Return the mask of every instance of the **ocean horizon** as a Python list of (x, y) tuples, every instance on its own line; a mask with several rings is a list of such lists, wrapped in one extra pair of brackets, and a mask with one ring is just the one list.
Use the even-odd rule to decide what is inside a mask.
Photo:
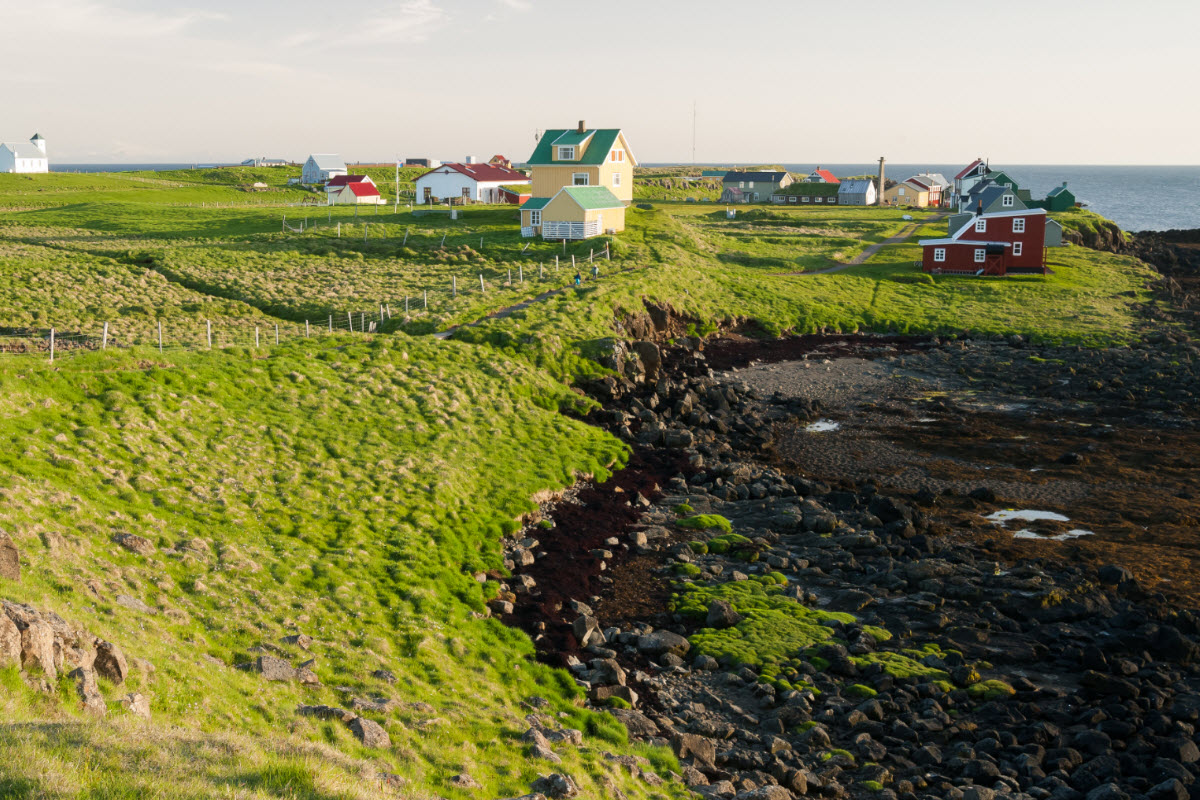
[[(1037, 198), (1065, 182), (1081, 203), (1129, 231), (1200, 228), (1200, 165), (1043, 165), (997, 164), (1023, 188), (1028, 188)], [(231, 163), (169, 163), (87, 164), (51, 164), (51, 172), (105, 172), (177, 170), (237, 166)], [(878, 163), (857, 163), (785, 162), (781, 165), (793, 172), (809, 172), (820, 166), (840, 176), (876, 174)], [(950, 181), (965, 164), (890, 164), (886, 164), (886, 177), (900, 181), (920, 172), (942, 173)], [(695, 166), (728, 167), (753, 166), (746, 162), (714, 162)], [(647, 162), (646, 167), (693, 166), (676, 162)]]

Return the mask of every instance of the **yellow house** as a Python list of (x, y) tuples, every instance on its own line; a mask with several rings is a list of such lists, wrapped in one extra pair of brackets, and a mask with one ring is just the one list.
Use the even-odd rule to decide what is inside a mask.
[(930, 188), (912, 178), (887, 189), (884, 193), (884, 205), (905, 206), (924, 208), (929, 205)]
[(561, 188), (569, 186), (606, 187), (617, 198), (628, 205), (633, 199), (633, 169), (637, 163), (623, 134), (620, 129), (588, 129), (581, 119), (576, 129), (552, 129), (545, 132), (527, 163), (532, 171), (532, 198), (553, 198)]
[(559, 189), (552, 198), (532, 197), (520, 207), (522, 236), (540, 236), (548, 240), (583, 239), (624, 231), (626, 205), (605, 186), (566, 186)]

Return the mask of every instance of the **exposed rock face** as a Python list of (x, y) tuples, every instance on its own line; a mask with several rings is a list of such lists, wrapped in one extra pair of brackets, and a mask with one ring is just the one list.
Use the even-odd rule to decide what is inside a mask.
[(386, 749), (391, 747), (390, 737), (379, 723), (358, 716), (349, 723), (349, 727), (352, 733), (367, 747), (375, 749)]
[(57, 678), (57, 671), (55, 663), (54, 632), (50, 625), (39, 620), (34, 620), (21, 633), (21, 666), (28, 671), (40, 671), (53, 683)]
[(542, 794), (550, 798), (569, 798), (577, 796), (579, 791), (573, 779), (563, 773), (553, 773), (547, 776), (540, 777), (530, 785), (533, 792)]
[(15, 581), (20, 581), (20, 572), (19, 551), (10, 536), (5, 531), (0, 531), (0, 579)]
[(126, 533), (118, 533), (111, 538), (115, 543), (128, 550), (139, 555), (147, 556), (155, 552), (156, 548), (152, 542), (146, 538)]
[(99, 691), (94, 670), (83, 667), (71, 671), (70, 676), (75, 679), (78, 694), (85, 710), (96, 716), (104, 716), (107, 712), (107, 707), (103, 698)]
[(151, 719), (151, 712), (149, 700), (146, 696), (139, 693), (130, 693), (121, 699), (122, 706), (131, 714), (147, 720)]
[(0, 613), (0, 666), (20, 663), (22, 654), (22, 640), (21, 633), (14, 622), (5, 614)]
[(128, 675), (129, 669), (126, 659), (120, 648), (109, 642), (101, 640), (96, 643), (96, 654), (94, 662), (94, 670), (101, 676), (117, 685), (123, 684)]
[(260, 673), (265, 680), (283, 682), (299, 680), (299, 671), (281, 659), (269, 656), (260, 656), (248, 666), (253, 671)]

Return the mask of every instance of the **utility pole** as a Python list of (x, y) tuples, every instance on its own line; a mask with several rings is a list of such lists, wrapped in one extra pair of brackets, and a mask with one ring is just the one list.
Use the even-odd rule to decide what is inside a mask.
[(395, 170), (395, 186), (394, 209), (394, 214), (398, 212), (399, 188), (399, 159), (397, 155), (396, 159)]

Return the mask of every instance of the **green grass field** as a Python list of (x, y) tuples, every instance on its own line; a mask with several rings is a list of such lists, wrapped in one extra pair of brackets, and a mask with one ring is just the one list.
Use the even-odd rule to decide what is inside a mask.
[[(594, 796), (679, 796), (635, 781), (601, 757), (605, 750), (646, 754), (660, 770), (676, 766), (665, 751), (631, 747), (612, 718), (584, 711), (572, 678), (535, 663), (531, 641), (483, 614), (498, 585), (476, 575), (501, 569), (500, 534), (514, 529), (536, 494), (620, 468), (628, 453), (619, 441), (560, 412), (583, 402), (569, 383), (601, 370), (595, 360), (619, 319), (653, 303), (672, 308), (700, 333), (724, 324), (767, 334), (824, 330), (1005, 334), (1084, 344), (1126, 342), (1137, 336), (1134, 304), (1147, 301), (1150, 271), (1132, 260), (1070, 247), (1052, 252), (1054, 275), (997, 281), (923, 276), (915, 242), (886, 247), (866, 264), (823, 275), (792, 274), (840, 265), (907, 226), (899, 210), (741, 207), (732, 221), (710, 204), (655, 201), (651, 210), (632, 209), (599, 278), (573, 289), (569, 262), (603, 246), (522, 240), (513, 208), (468, 207), (458, 221), (441, 212), (375, 213), (301, 205), (315, 195), (286, 185), (287, 172), (204, 170), (169, 173), (0, 177), (0, 326), (97, 335), (107, 322), (115, 348), (54, 361), (20, 354), (0, 357), (0, 525), (26, 554), (24, 581), (2, 586), (3, 596), (58, 613), (156, 666), (153, 674), (135, 669), (132, 687), (151, 695), (154, 722), (148, 726), (122, 713), (116, 687), (101, 685), (112, 710), (103, 723), (84, 719), (68, 683), (52, 698), (27, 688), (13, 669), (0, 669), (0, 797), (376, 797), (384, 774), (399, 775), (409, 796), (468, 797), (447, 779), (468, 771), (490, 796), (520, 796), (542, 765), (529, 762), (518, 739), (535, 695), (565, 724), (586, 731), (588, 748), (562, 751), (565, 769)], [(391, 751), (365, 751), (342, 725), (296, 716), (295, 706), (379, 695), (398, 701), (395, 709), (374, 715), (392, 735)], [(234, 667), (265, 651), (297, 663), (313, 656), (321, 688), (268, 682)], [(381, 336), (324, 335), (320, 323), (331, 312), (377, 313), (382, 302), (394, 312)], [(155, 543), (156, 553), (138, 557), (112, 544), (116, 533), (134, 533)], [(499, 319), (487, 315), (553, 289), (561, 290)], [(315, 638), (312, 654), (279, 641), (295, 632)], [(119, 594), (142, 600), (157, 613), (137, 613), (114, 601)], [(944, 226), (922, 212), (918, 236), (940, 236)], [(445, 342), (424, 334), (476, 320)], [(261, 178), (271, 191), (246, 193), (240, 186)], [(381, 667), (398, 676), (394, 687), (372, 676)], [(162, 324), (167, 352), (151, 347)], [(210, 321), (217, 351), (203, 351)], [(414, 301), (429, 290), (429, 311)]]

